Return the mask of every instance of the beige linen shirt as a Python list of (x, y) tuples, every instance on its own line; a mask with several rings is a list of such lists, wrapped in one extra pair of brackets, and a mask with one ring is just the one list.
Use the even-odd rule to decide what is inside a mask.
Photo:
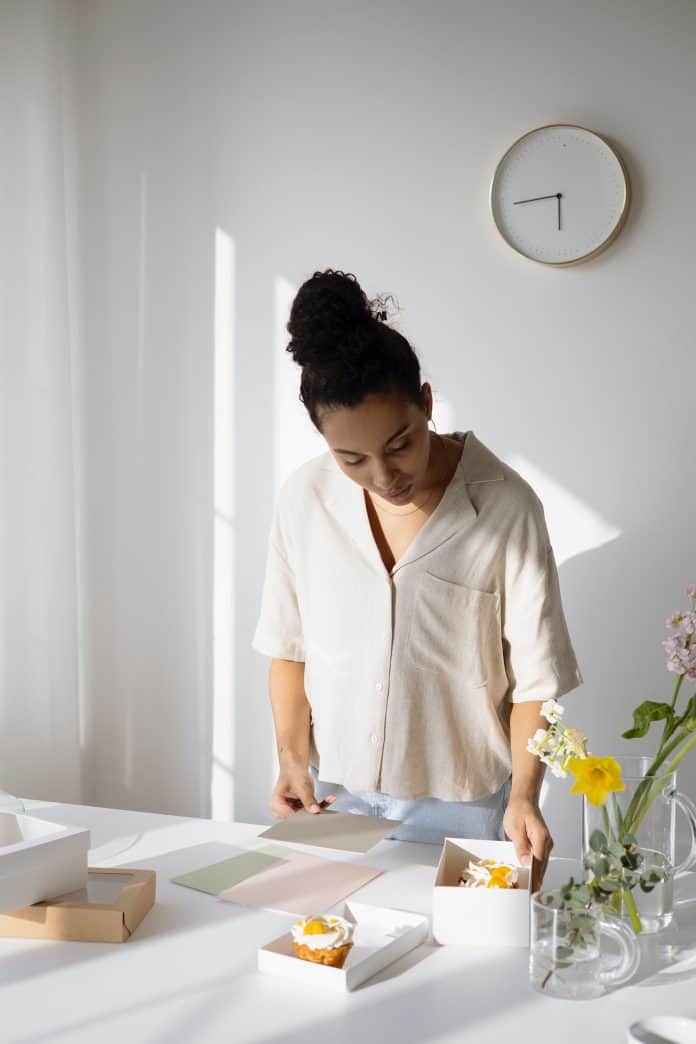
[(251, 645), (266, 656), (305, 662), (304, 684), (311, 711), (310, 759), (322, 778), (354, 790), (381, 791), (405, 800), (428, 796), (450, 801), (478, 800), (498, 790), (511, 773), (509, 718), (511, 702), (558, 698), (583, 682), (566, 625), (556, 566), (540, 499), (524, 479), (468, 431), (451, 433), (464, 444), (457, 468), (439, 503), (389, 574), (371, 531), (362, 488), (344, 475), (329, 450), (292, 472), (279, 493), (270, 537), (260, 615)]

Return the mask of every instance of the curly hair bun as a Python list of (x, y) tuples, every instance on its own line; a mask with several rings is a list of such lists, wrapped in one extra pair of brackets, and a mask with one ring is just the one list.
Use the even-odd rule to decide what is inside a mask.
[(292, 339), (287, 349), (300, 366), (321, 367), (348, 353), (359, 353), (366, 343), (368, 325), (375, 320), (368, 300), (354, 275), (338, 270), (328, 269), (322, 272), (317, 272), (300, 287), (293, 302), (287, 327)]

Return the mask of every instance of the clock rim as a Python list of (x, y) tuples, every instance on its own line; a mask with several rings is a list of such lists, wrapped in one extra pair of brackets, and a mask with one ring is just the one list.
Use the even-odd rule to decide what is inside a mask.
[[(620, 153), (603, 135), (592, 129), (581, 125), (561, 123), (552, 123), (533, 128), (521, 135), (510, 145), (499, 159), (492, 176), (489, 191), (489, 204), (492, 218), (499, 235), (508, 246), (522, 256), (536, 263), (551, 267), (569, 267), (589, 260), (606, 250), (617, 237), (626, 223), (631, 203), (631, 183), (627, 167)], [(615, 157), (623, 174), (624, 186), (624, 197), (622, 210), (613, 229), (604, 241), (588, 253), (566, 261), (545, 261), (528, 254), (520, 249), (505, 236), (498, 223), (493, 203), (493, 192), (500, 169), (507, 156), (527, 137), (540, 131), (553, 128), (558, 128), (579, 130), (592, 135), (603, 143)]]

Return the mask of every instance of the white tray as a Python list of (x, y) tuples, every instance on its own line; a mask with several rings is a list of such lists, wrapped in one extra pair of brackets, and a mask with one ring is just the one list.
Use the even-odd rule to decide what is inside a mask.
[(426, 940), (429, 934), (429, 922), (427, 917), (417, 914), (348, 900), (340, 910), (332, 908), (331, 912), (355, 923), (354, 944), (348, 954), (343, 969), (306, 961), (297, 957), (292, 950), (292, 935), (289, 931), (258, 950), (258, 967), (260, 971), (281, 975), (327, 989), (340, 991), (351, 990)]
[(6, 912), (86, 887), (90, 830), (82, 828), (68, 827), (21, 813), (0, 812), (0, 912)]

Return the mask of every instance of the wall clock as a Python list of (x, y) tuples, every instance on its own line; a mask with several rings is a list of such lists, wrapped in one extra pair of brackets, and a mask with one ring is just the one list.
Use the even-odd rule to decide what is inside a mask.
[(624, 162), (614, 148), (595, 132), (575, 125), (555, 124), (529, 131), (512, 144), (499, 161), (491, 182), (490, 205), (494, 221), (504, 240), (515, 250), (531, 260), (554, 266), (570, 265), (596, 257), (614, 240), (625, 223), (630, 203), (630, 181)]

